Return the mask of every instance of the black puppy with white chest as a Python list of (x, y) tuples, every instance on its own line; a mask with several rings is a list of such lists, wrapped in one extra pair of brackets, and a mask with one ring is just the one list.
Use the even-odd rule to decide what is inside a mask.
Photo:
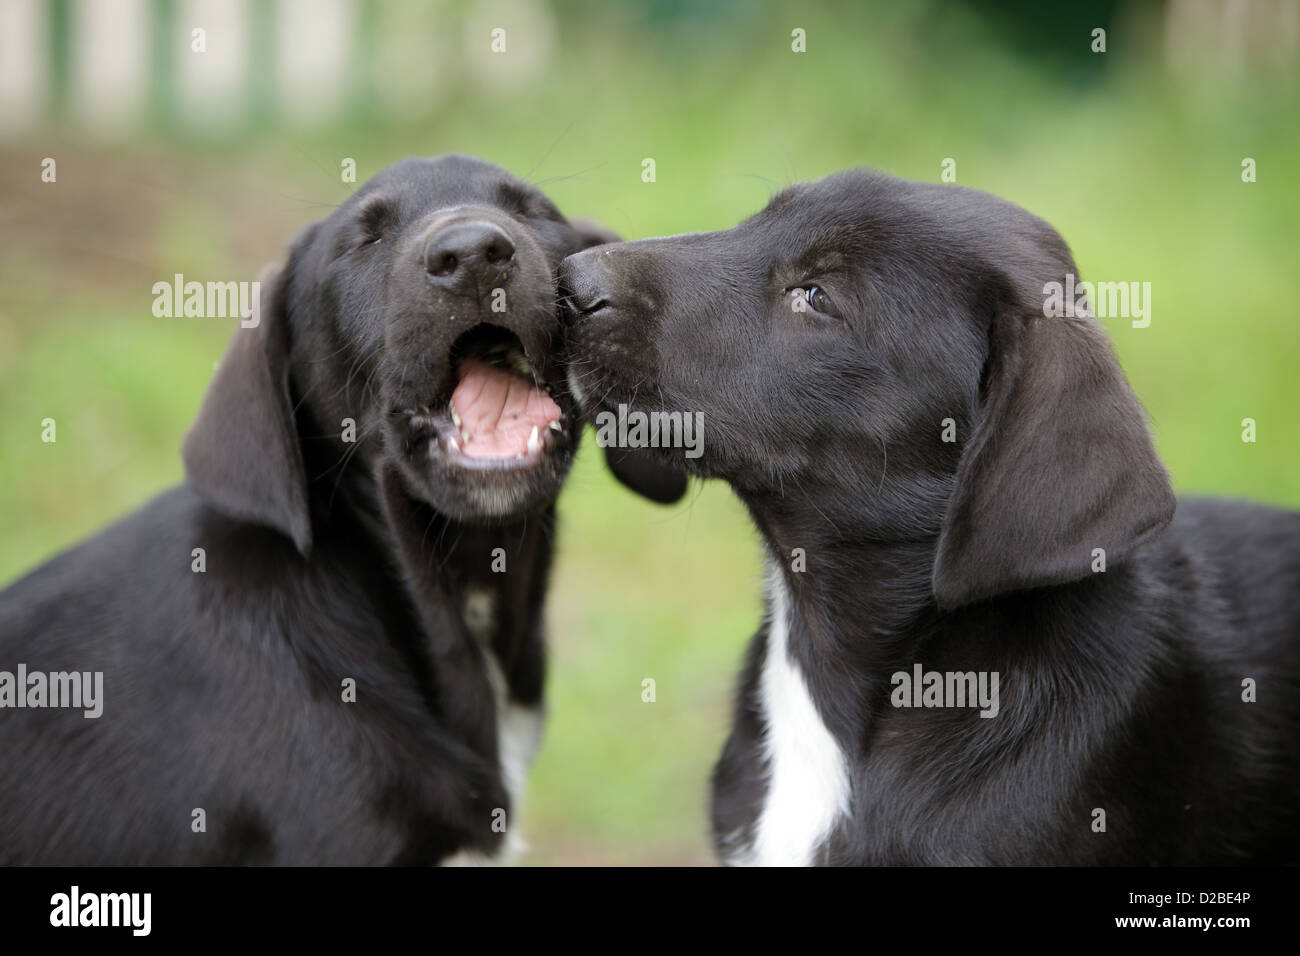
[(567, 258), (559, 276), (569, 300), (574, 392), (589, 415), (624, 403), (639, 412), (703, 413), (703, 455), (684, 464), (699, 475), (727, 480), (747, 506), (765, 541), (770, 572), (767, 619), (752, 645), (739, 688), (732, 732), (713, 776), (715, 846), (724, 862), (780, 864), (1217, 864), (1300, 861), (1300, 695), (1300, 514), (1216, 501), (1176, 501), (1138, 405), (1095, 318), (1047, 318), (1048, 285), (1078, 274), (1066, 245), (1049, 225), (1014, 205), (977, 191), (851, 171), (782, 191), (763, 211), (732, 230), (609, 245)]
[[(493, 165), (461, 155), (403, 161), (380, 173), (294, 243), (286, 264), (263, 275), (259, 310), (234, 335), (183, 448), (188, 481), (91, 540), (57, 557), (0, 593), (0, 668), (44, 674), (102, 674), (102, 713), (93, 719), (18, 687), (27, 708), (0, 710), (0, 864), (418, 864), (500, 858), (515, 831), (518, 794), (541, 731), (544, 664), (542, 609), (552, 548), (555, 502), (582, 428), (555, 356), (558, 333), (554, 271), (562, 257), (610, 236), (566, 220), (540, 192)], [(619, 476), (635, 484), (639, 466), (623, 460)]]

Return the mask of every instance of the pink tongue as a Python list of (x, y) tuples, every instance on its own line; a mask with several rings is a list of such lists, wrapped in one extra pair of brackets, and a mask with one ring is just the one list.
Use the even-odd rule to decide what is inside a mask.
[(467, 442), (462, 439), (462, 453), (472, 458), (512, 458), (521, 453), (527, 453), (527, 443), (534, 425), (538, 428), (540, 438), (547, 430), (550, 422), (559, 418), (562, 412), (547, 393), (519, 375), (474, 359), (465, 359), (458, 366), (459, 381), (452, 395), (452, 403), (461, 421), (461, 429), (471, 436)]

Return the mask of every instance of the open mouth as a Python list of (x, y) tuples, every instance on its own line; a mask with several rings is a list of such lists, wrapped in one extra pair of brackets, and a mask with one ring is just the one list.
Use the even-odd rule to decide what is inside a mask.
[(519, 468), (536, 464), (568, 438), (567, 418), (547, 384), (533, 367), (519, 338), (506, 328), (482, 323), (460, 337), (453, 346), (450, 357), (454, 372), (454, 385), (445, 403), (401, 410), (416, 431), (432, 431), (430, 452), (441, 452), (444, 460), (467, 467)]

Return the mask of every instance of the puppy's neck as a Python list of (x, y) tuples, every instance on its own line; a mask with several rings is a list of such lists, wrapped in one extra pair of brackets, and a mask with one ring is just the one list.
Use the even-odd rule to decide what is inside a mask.
[(421, 657), (432, 684), (428, 694), (448, 726), (478, 752), (495, 758), (498, 748), (495, 715), (502, 697), (529, 707), (540, 702), (543, 688), (542, 607), (552, 548), (554, 509), (500, 526), (473, 526), (451, 520), (407, 493), (395, 467), (380, 470), (377, 483), (384, 522), (385, 545), (403, 593), (394, 596), (409, 601), (418, 623)]
[[(859, 614), (843, 622), (883, 635), (913, 626), (917, 618), (933, 609), (932, 574), (938, 539), (938, 520), (920, 519), (887, 525), (860, 507), (835, 509), (831, 498), (815, 501), (806, 496), (788, 495), (760, 497), (742, 496), (765, 543), (770, 559), (780, 568), (796, 609), (815, 604), (821, 617), (841, 618), (851, 608)], [(859, 613), (868, 611), (871, 619), (865, 621)]]
[(827, 717), (842, 722), (847, 733), (850, 724), (861, 727), (874, 703), (888, 693), (890, 674), (912, 661), (939, 614), (932, 597), (932, 576), (937, 536), (921, 532), (915, 537), (898, 538), (878, 537), (880, 528), (865, 523), (855, 524), (851, 515), (824, 514), (809, 506), (801, 508), (794, 499), (785, 497), (773, 502), (750, 500), (746, 502), (764, 541), (770, 571), (769, 598), (780, 587), (782, 601), (770, 600), (775, 614), (778, 606), (785, 617), (787, 652), (809, 679), (827, 686), (857, 685), (856, 693), (837, 695), (847, 709)]

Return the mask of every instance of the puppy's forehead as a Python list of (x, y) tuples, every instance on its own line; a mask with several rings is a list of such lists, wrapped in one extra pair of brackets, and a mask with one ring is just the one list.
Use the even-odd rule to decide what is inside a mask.
[(737, 237), (747, 234), (776, 261), (810, 273), (827, 273), (844, 269), (891, 245), (898, 235), (897, 223), (909, 218), (900, 212), (898, 197), (878, 189), (875, 176), (854, 172), (850, 175), (838, 175), (814, 182), (796, 184), (778, 192), (763, 210), (742, 224)]
[(405, 159), (385, 168), (354, 193), (348, 205), (359, 203), (374, 195), (381, 195), (404, 206), (431, 208), (475, 203), (505, 206), (550, 203), (539, 191), (498, 166), (474, 157), (456, 154), (436, 157)]
[(997, 265), (1027, 258), (1041, 261), (1043, 274), (1063, 271), (1070, 263), (1068, 247), (1052, 227), (1020, 206), (996, 196), (963, 186), (901, 179), (870, 169), (860, 168), (834, 174), (818, 181), (796, 184), (776, 194), (765, 209), (744, 223), (740, 235), (760, 234), (762, 244), (774, 257), (794, 261), (810, 269), (833, 268), (834, 251), (849, 261), (882, 260), (961, 270), (961, 263)]
[(755, 219), (767, 223), (779, 223), (813, 233), (829, 229), (884, 233), (926, 213), (932, 205), (932, 197), (928, 194), (929, 184), (908, 182), (870, 170), (855, 169), (832, 175), (817, 181), (797, 184), (779, 191)]

